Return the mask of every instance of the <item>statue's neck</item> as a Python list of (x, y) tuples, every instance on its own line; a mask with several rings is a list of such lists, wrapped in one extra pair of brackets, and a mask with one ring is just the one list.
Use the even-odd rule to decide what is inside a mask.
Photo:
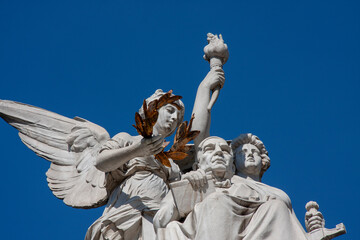
[(220, 180), (224, 179), (225, 175), (225, 171), (214, 171), (212, 172), (214, 177), (218, 180)]
[(252, 180), (254, 181), (261, 182), (261, 179), (259, 175), (243, 174), (245, 173), (236, 172), (236, 176), (237, 175), (248, 180)]

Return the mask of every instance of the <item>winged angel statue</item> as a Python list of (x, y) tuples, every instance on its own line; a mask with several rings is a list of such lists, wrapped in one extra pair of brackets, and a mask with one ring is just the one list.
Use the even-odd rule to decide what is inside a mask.
[[(51, 162), (50, 167), (46, 174), (49, 187), (57, 198), (62, 199), (66, 205), (76, 208), (94, 208), (106, 205), (103, 215), (89, 227), (85, 239), (155, 239), (152, 223), (153, 217), (160, 206), (161, 201), (169, 191), (168, 183), (181, 178), (180, 170), (177, 164), (172, 160), (165, 166), (153, 156), (162, 156), (164, 145), (164, 137), (170, 136), (181, 123), (184, 115), (184, 105), (177, 97), (173, 103), (165, 104), (159, 108), (149, 136), (132, 136), (127, 133), (122, 132), (111, 138), (105, 128), (79, 117), (72, 119), (60, 115), (37, 107), (17, 102), (5, 100), (0, 100), (0, 116), (8, 123), (19, 131), (19, 136), (24, 144), (39, 156)], [(210, 101), (211, 91), (219, 90), (223, 86), (224, 80), (224, 74), (221, 68), (212, 68), (199, 87), (196, 101)], [(150, 103), (159, 99), (166, 94), (171, 97), (175, 95), (158, 90), (145, 101), (138, 114), (142, 118), (146, 118), (146, 108), (150, 107)], [(208, 117), (207, 108), (204, 116), (196, 116), (192, 128), (201, 131), (207, 126), (202, 126), (203, 118)]]
[[(141, 136), (131, 136), (126, 133), (120, 133), (111, 138), (105, 129), (93, 123), (78, 117), (71, 119), (40, 108), (12, 101), (0, 100), (0, 116), (19, 131), (19, 136), (24, 144), (38, 155), (52, 163), (46, 174), (49, 187), (55, 196), (63, 200), (66, 205), (77, 208), (93, 208), (107, 204), (104, 215), (89, 228), (86, 239), (134, 239), (141, 235), (140, 231), (143, 219), (147, 211), (149, 216), (158, 208), (158, 204), (167, 192), (167, 182), (179, 178), (179, 168), (173, 163), (171, 168), (166, 167), (154, 159), (153, 155), (162, 150), (163, 136), (170, 136), (180, 122), (184, 113), (184, 105), (179, 100), (180, 110), (170, 105), (166, 105), (159, 110), (159, 119), (154, 127), (154, 137), (145, 139)], [(148, 101), (159, 97), (165, 93), (158, 90)]]

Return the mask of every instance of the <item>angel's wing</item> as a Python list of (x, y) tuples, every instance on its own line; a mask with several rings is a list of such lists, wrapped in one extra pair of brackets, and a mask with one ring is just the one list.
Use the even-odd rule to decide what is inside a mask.
[(4, 100), (0, 100), (0, 116), (7, 122), (18, 130), (22, 142), (39, 156), (47, 160), (51, 161), (50, 169), (46, 172), (48, 184), (54, 195), (59, 198), (63, 199), (64, 203), (72, 207), (83, 208), (91, 208), (100, 206), (106, 203), (110, 189), (105, 186), (106, 179), (106, 174), (96, 169), (94, 163), (101, 147), (110, 137), (106, 130), (101, 127), (86, 120), (77, 117), (73, 119), (68, 118), (52, 112), (33, 106), (11, 101)]

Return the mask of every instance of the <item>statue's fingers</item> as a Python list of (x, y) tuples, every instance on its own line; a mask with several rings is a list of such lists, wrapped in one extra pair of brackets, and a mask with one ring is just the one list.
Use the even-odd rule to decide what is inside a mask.
[(314, 215), (314, 216), (318, 216), (322, 218), (323, 218), (323, 216), (321, 212), (319, 211), (317, 211)]
[(150, 146), (151, 144), (151, 148), (156, 148), (164, 146), (163, 145), (163, 141), (165, 140), (160, 140), (162, 139), (158, 140), (159, 141), (149, 143)]
[(163, 141), (156, 141), (158, 142), (153, 142), (148, 144), (148, 147), (151, 149), (165, 148), (163, 146)]
[(225, 83), (225, 77), (223, 76), (218, 76), (218, 80), (221, 87), (222, 88)]
[(189, 181), (195, 191), (197, 188), (196, 189), (196, 185), (193, 178), (191, 176), (189, 177), (185, 178)]
[(217, 76), (220, 81), (225, 81), (225, 77), (224, 74), (220, 74), (220, 72)]
[(155, 146), (151, 148), (150, 147), (150, 151), (158, 153), (160, 149), (161, 152), (164, 148), (163, 149), (162, 145), (158, 146)]
[(225, 77), (225, 73), (223, 72), (217, 72), (218, 76), (223, 77)]
[(198, 184), (199, 188), (201, 188), (205, 185), (204, 180), (204, 178), (201, 172), (197, 172), (198, 180)]
[(215, 77), (219, 79), (222, 78), (220, 79), (225, 79), (225, 74), (221, 68), (217, 68), (222, 71), (215, 70), (214, 74), (214, 78)]
[(210, 72), (214, 73), (215, 71), (215, 73), (219, 71), (220, 70), (222, 70), (221, 66), (215, 65), (217, 66), (212, 67), (210, 71)]
[(163, 149), (164, 148), (160, 147), (156, 149), (155, 149), (152, 151), (154, 155), (160, 153)]
[(310, 232), (323, 227), (322, 226), (321, 224), (315, 224), (309, 227)]
[(142, 141), (147, 145), (152, 145), (157, 142), (159, 141), (162, 142), (163, 140), (161, 136), (162, 135), (159, 135), (154, 137), (148, 138), (144, 138), (140, 141)]
[(224, 86), (225, 80), (224, 78), (219, 77), (217, 80), (217, 85), (213, 88), (220, 88), (220, 89)]
[(309, 229), (317, 229), (323, 227), (322, 223), (317, 221), (313, 223), (308, 226)]
[(221, 73), (225, 74), (224, 73), (224, 71), (221, 67), (217, 66), (218, 67), (214, 67), (213, 70), (214, 71), (220, 74)]
[(201, 177), (200, 182), (201, 187), (204, 187), (205, 186), (207, 182), (206, 177)]
[(163, 138), (161, 134), (158, 135), (153, 137), (152, 136), (149, 140), (150, 142), (154, 142), (158, 141), (163, 140)]
[(222, 86), (224, 85), (225, 81), (225, 77), (224, 76), (220, 76), (219, 79)]
[(200, 186), (200, 178), (197, 172), (195, 172), (193, 176), (194, 178), (194, 182), (196, 186), (197, 190)]
[(158, 146), (154, 147), (155, 146), (149, 146), (148, 151), (152, 154), (157, 154), (159, 150), (159, 149), (163, 149), (163, 147), (162, 146)]
[(318, 221), (322, 222), (323, 220), (323, 218), (319, 216), (312, 216), (309, 220), (308, 218), (308, 223), (311, 224), (313, 222)]
[(163, 149), (162, 147), (158, 148), (154, 148), (149, 150), (151, 154), (151, 155), (155, 155), (161, 152)]
[(310, 221), (308, 223), (308, 229), (315, 229), (323, 227), (323, 222), (320, 218), (320, 220), (316, 220)]
[(194, 184), (193, 179), (192, 179), (189, 177), (184, 178), (189, 181), (193, 188), (194, 188)]
[(200, 183), (201, 183), (201, 187), (205, 186), (207, 182), (206, 175), (204, 171), (205, 170), (200, 169), (198, 172), (201, 174)]
[(200, 174), (201, 172), (201, 176), (202, 174), (205, 178), (206, 176), (206, 174), (204, 170), (203, 169), (199, 169), (197, 170)]

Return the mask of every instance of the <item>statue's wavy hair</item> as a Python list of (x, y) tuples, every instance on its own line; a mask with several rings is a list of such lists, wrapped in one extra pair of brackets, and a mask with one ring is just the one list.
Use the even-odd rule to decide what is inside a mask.
[(233, 140), (232, 141), (231, 146), (233, 150), (234, 159), (236, 159), (237, 149), (240, 146), (246, 144), (251, 144), (255, 146), (259, 149), (262, 160), (262, 166), (260, 174), (260, 179), (261, 179), (266, 170), (270, 167), (270, 159), (268, 155), (268, 151), (266, 150), (265, 146), (261, 140), (256, 136), (250, 133), (245, 133), (247, 134), (242, 134)]
[[(147, 105), (152, 101), (156, 99), (158, 99), (166, 93), (161, 89), (157, 89), (152, 95), (145, 100)], [(181, 110), (179, 112), (177, 127), (182, 123), (184, 117), (185, 107), (182, 101), (180, 100), (178, 100), (174, 102), (177, 103), (181, 108)], [(141, 106), (138, 112), (142, 118), (145, 118), (143, 107)], [(173, 134), (176, 129), (170, 133), (169, 136)], [(171, 94), (171, 96), (174, 96), (174, 94)]]

